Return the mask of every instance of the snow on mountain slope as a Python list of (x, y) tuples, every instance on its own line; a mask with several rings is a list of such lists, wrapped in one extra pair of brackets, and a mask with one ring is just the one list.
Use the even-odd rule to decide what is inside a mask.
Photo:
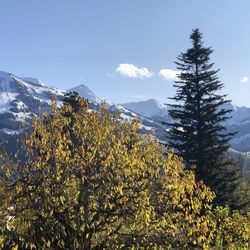
[(236, 105), (231, 104), (227, 104), (223, 106), (223, 107), (227, 109), (231, 109), (232, 110), (231, 115), (230, 113), (231, 118), (227, 123), (228, 125), (239, 124), (243, 124), (250, 121), (250, 108), (244, 106), (240, 107)]
[(230, 143), (232, 148), (239, 151), (246, 152), (250, 151), (250, 108), (244, 106), (240, 107), (236, 105), (231, 104), (227, 104), (223, 107), (225, 108), (233, 110), (230, 114), (231, 118), (226, 122), (227, 128), (230, 132), (237, 132), (237, 133), (232, 139)]
[[(19, 134), (23, 128), (23, 122), (29, 122), (34, 116), (50, 110), (50, 101), (52, 96), (56, 96), (59, 101), (62, 99), (64, 92), (58, 89), (47, 86), (39, 80), (35, 78), (25, 77), (18, 77), (12, 74), (0, 71), (0, 137), (3, 134), (8, 135)], [(137, 116), (141, 121), (142, 132), (151, 133), (161, 141), (166, 141), (166, 130), (167, 128), (162, 125), (162, 122), (169, 122), (170, 120), (166, 106), (153, 99), (151, 99), (146, 101), (125, 103), (121, 105), (116, 105), (110, 104), (109, 107), (110, 112), (119, 112), (121, 115), (121, 120), (130, 120)], [(225, 107), (234, 110), (231, 114), (232, 118), (227, 123), (228, 131), (238, 131), (237, 135), (232, 139), (231, 144), (233, 149), (244, 152), (250, 151), (250, 108), (244, 107), (239, 107), (228, 103)], [(79, 95), (89, 100), (90, 104), (90, 108), (97, 108), (101, 102), (103, 100), (97, 96), (85, 85), (80, 85), (78, 86), (67, 91), (67, 92), (74, 91), (78, 92)]]
[(89, 100), (89, 102), (96, 103), (96, 104), (100, 104), (102, 101), (102, 99), (95, 95), (87, 86), (83, 85), (78, 85), (80, 86), (77, 86), (66, 91), (69, 92), (77, 92), (79, 95), (80, 96), (84, 98)]
[[(250, 108), (246, 107), (241, 107), (231, 104), (227, 104), (222, 107), (224, 108), (233, 110), (230, 114), (231, 118), (226, 122), (227, 129), (231, 132), (238, 132), (233, 138), (230, 143), (233, 148), (239, 151), (246, 152), (250, 151)], [(122, 106), (142, 116), (149, 118), (160, 125), (162, 121), (163, 122), (168, 122), (172, 120), (168, 114), (167, 108), (164, 105), (153, 99), (145, 101), (133, 102), (122, 104)], [(163, 135), (160, 136), (163, 137)]]
[(166, 141), (166, 129), (164, 125), (162, 123), (147, 117), (141, 115), (132, 111), (127, 109), (124, 107), (120, 105), (111, 105), (109, 108), (109, 112), (112, 113), (119, 113), (120, 115), (120, 120), (122, 121), (126, 121), (124, 120), (130, 121), (135, 118), (139, 119), (141, 123), (141, 132), (145, 134), (150, 134), (159, 141), (164, 142), (162, 141)]
[[(64, 91), (47, 86), (39, 80), (34, 78), (18, 77), (12, 74), (0, 71), (0, 143), (6, 141), (8, 145), (4, 147), (11, 152), (15, 153), (18, 149), (17, 138), (21, 137), (28, 127), (23, 127), (24, 120), (28, 126), (32, 118), (44, 112), (50, 112), (50, 100), (54, 95), (60, 101), (63, 97)], [(147, 133), (152, 134), (154, 138), (161, 142), (166, 142), (166, 136), (167, 128), (161, 123), (171, 121), (167, 109), (164, 105), (153, 99), (146, 101), (134, 102), (118, 105), (109, 104), (109, 112), (114, 113), (120, 113), (120, 121), (131, 120), (136, 117), (141, 121), (141, 129), (142, 133)], [(237, 159), (242, 158), (244, 159), (242, 167), (242, 172), (247, 173), (250, 169), (250, 158), (249, 153), (241, 153), (236, 151), (246, 152), (250, 150), (250, 108), (244, 107), (240, 107), (229, 104), (225, 107), (232, 109), (231, 118), (227, 124), (229, 131), (238, 131), (238, 134), (231, 140), (231, 145), (234, 150), (229, 153)], [(97, 96), (86, 86), (81, 85), (67, 91), (76, 91), (81, 96), (89, 100), (90, 104), (90, 109), (97, 109), (102, 100)]]
[(154, 99), (150, 99), (145, 101), (131, 102), (123, 104), (120, 105), (124, 107), (126, 107), (125, 108), (137, 113), (146, 117), (154, 117), (158, 116), (161, 117), (168, 116), (168, 111), (165, 105), (161, 104), (161, 103)]
[(51, 88), (41, 84), (39, 80), (32, 78), (21, 78), (14, 75), (6, 72), (0, 71), (0, 125), (1, 133), (11, 134), (18, 134), (22, 129), (24, 121), (28, 124), (33, 117), (44, 111), (50, 111), (50, 99), (54, 96), (60, 101), (63, 95), (63, 91), (59, 90), (55, 88)]
[(47, 85), (38, 79), (30, 77), (21, 77), (20, 79), (26, 82), (32, 83), (33, 84), (42, 86), (46, 86)]
[(3, 97), (8, 103), (8, 101), (10, 102), (20, 95), (29, 95), (38, 100), (42, 102), (50, 102), (51, 95), (52, 96), (62, 96), (64, 92), (60, 90), (55, 88), (48, 87), (40, 83), (42, 82), (38, 80), (33, 78), (21, 78), (16, 76), (12, 74), (1, 71), (0, 72), (0, 92)]
[[(48, 87), (39, 80), (34, 78), (18, 77), (12, 74), (4, 72), (0, 72), (0, 139), (7, 137), (6, 141), (11, 141), (14, 136), (20, 136), (24, 131), (23, 126), (24, 120), (27, 126), (29, 125), (32, 118), (43, 112), (50, 112), (50, 101), (52, 96), (56, 96), (57, 100), (61, 100), (63, 96), (64, 92), (55, 88)], [(147, 133), (153, 133), (158, 138), (164, 139), (165, 135), (165, 128), (160, 123), (156, 122), (151, 119), (131, 111), (119, 105), (113, 105), (109, 104), (109, 111), (112, 113), (120, 113), (121, 121), (126, 120), (131, 120), (136, 117), (140, 119), (142, 124), (141, 127), (142, 132)], [(80, 96), (89, 100), (90, 104), (90, 109), (98, 109), (98, 107), (103, 100), (97, 96), (86, 86), (81, 85), (66, 91), (69, 92), (76, 91)], [(154, 100), (153, 103), (160, 109), (165, 110), (158, 102)], [(165, 113), (160, 111), (159, 115), (163, 115)]]

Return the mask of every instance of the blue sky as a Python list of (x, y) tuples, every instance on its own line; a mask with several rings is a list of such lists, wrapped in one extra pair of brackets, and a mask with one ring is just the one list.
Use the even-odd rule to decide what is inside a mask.
[(250, 106), (250, 62), (250, 0), (244, 0), (143, 0), (52, 0), (2, 0), (0, 4), (0, 59), (0, 70), (10, 72), (20, 76), (29, 76), (36, 77), (49, 84), (66, 90), (80, 84), (85, 84), (99, 96), (115, 102), (123, 102), (154, 98), (167, 103), (167, 97), (174, 95), (173, 81), (175, 66), (173, 62), (178, 54), (185, 51), (190, 45), (189, 38), (192, 29), (198, 27), (203, 32), (206, 45), (214, 48), (212, 59), (216, 67), (221, 69), (219, 75), (225, 87), (223, 92), (228, 94), (235, 104), (240, 105)]

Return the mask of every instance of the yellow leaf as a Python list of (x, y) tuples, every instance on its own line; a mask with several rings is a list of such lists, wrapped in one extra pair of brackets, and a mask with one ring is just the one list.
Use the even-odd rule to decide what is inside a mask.
[(12, 250), (18, 250), (18, 245), (14, 245), (16, 246), (12, 247)]

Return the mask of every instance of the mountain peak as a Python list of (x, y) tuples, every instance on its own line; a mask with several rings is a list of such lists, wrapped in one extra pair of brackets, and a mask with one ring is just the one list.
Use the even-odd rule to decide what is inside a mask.
[(11, 74), (7, 72), (3, 71), (0, 70), (0, 76), (10, 76)]
[(159, 103), (156, 99), (152, 98), (144, 101), (145, 102), (158, 103)]
[(32, 77), (21, 77), (20, 79), (24, 81), (32, 84), (38, 86), (46, 86), (43, 82), (36, 78)]
[(0, 85), (2, 83), (3, 85), (3, 83), (7, 84), (11, 81), (12, 75), (10, 73), (2, 71), (0, 71)]
[(168, 116), (168, 112), (166, 106), (162, 104), (155, 99), (151, 98), (153, 99), (144, 100), (146, 101), (131, 102), (120, 105), (124, 107), (126, 107), (125, 108), (135, 112), (136, 113), (150, 118), (152, 117), (159, 116), (161, 117)]
[(82, 84), (79, 85), (73, 88), (80, 88), (89, 89), (86, 85)]
[(79, 85), (75, 87), (68, 90), (66, 91), (69, 92), (77, 92), (79, 95), (80, 96), (84, 98), (89, 100), (91, 102), (99, 104), (102, 102), (101, 98), (100, 98), (93, 93), (86, 85), (82, 84), (80, 85)]

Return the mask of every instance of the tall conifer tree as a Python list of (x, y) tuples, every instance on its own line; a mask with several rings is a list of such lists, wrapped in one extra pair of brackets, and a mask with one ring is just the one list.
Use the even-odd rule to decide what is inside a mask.
[[(228, 200), (227, 194), (235, 190), (238, 184), (238, 171), (230, 165), (228, 161), (224, 159), (224, 154), (229, 148), (229, 142), (234, 134), (226, 131), (225, 123), (229, 117), (230, 110), (224, 107), (231, 101), (226, 100), (226, 96), (219, 93), (223, 86), (217, 75), (218, 71), (213, 69), (214, 63), (210, 63), (210, 56), (213, 51), (211, 47), (203, 47), (202, 34), (198, 29), (194, 29), (190, 37), (192, 43), (192, 47), (178, 56), (176, 64), (179, 71), (178, 77), (174, 85), (177, 89), (176, 94), (172, 99), (173, 103), (169, 105), (170, 108), (169, 113), (173, 120), (168, 136), (169, 138), (169, 146), (175, 149), (184, 160), (189, 167), (194, 164), (196, 168), (197, 179), (201, 179), (217, 193), (219, 203), (223, 203), (225, 199)], [(233, 203), (229, 200), (228, 203)]]

